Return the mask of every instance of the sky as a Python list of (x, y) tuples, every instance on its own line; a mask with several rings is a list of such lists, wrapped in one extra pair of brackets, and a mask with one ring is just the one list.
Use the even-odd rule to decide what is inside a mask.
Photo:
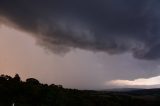
[(0, 0), (0, 47), (1, 51), (0, 58), (0, 74), (8, 74), (14, 76), (17, 72), (24, 80), (29, 77), (34, 77), (41, 81), (41, 82), (51, 84), (51, 83), (60, 84), (67, 88), (88, 89), (103, 89), (125, 87), (149, 88), (160, 87), (160, 41), (159, 28), (160, 30), (160, 16), (159, 12), (160, 8), (160, 2), (157, 0), (92, 0), (83, 0), (79, 1), (71, 0), (34, 0), (16, 0), (12, 1), (8, 0)]

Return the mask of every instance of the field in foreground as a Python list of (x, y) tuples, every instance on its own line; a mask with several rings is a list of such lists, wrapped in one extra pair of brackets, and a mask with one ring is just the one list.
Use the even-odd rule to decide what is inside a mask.
[(1, 75), (0, 78), (0, 106), (11, 106), (14, 102), (15, 106), (160, 106), (160, 89), (150, 89), (146, 90), (144, 89), (138, 90), (133, 90), (120, 92), (114, 91), (98, 91), (84, 90), (68, 89), (64, 88), (60, 85), (58, 85), (50, 84), (52, 85), (42, 84), (37, 80), (33, 78), (29, 78), (25, 81), (21, 81), (21, 80), (18, 74), (16, 74), (13, 78), (7, 75)]

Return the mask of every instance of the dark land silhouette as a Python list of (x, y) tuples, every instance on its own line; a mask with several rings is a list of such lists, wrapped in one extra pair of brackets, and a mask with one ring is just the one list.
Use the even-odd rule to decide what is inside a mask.
[(14, 77), (13, 77), (6, 75), (1, 75), (0, 78), (0, 106), (12, 106), (13, 102), (16, 106), (160, 106), (160, 89), (151, 89), (145, 90), (147, 89), (143, 89), (137, 90), (139, 89), (133, 90), (120, 92), (116, 91), (104, 91), (84, 90), (70, 89), (64, 88), (60, 85), (50, 84), (52, 85), (44, 84), (40, 83), (37, 79), (33, 78), (29, 78), (25, 81), (21, 81), (21, 79), (17, 73)]

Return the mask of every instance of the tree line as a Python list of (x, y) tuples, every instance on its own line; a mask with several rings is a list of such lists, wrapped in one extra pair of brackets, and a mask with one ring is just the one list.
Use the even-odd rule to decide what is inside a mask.
[(63, 88), (63, 86), (62, 85), (58, 85), (52, 84), (51, 85), (45, 84), (40, 83), (37, 79), (33, 78), (29, 78), (25, 80), (27, 81), (22, 81), (19, 75), (17, 74), (13, 77), (6, 75), (0, 75), (0, 106), (12, 106), (13, 103), (14, 105), (15, 106), (129, 106), (127, 105), (134, 106), (156, 106), (160, 104), (160, 98), (159, 100), (160, 95), (154, 96), (153, 97), (149, 95), (148, 96), (140, 95), (137, 96), (129, 93), (121, 93), (115, 92), (99, 91), (83, 90), (71, 89)]

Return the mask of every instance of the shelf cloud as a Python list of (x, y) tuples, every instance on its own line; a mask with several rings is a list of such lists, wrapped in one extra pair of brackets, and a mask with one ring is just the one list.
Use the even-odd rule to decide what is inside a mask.
[(6, 24), (18, 29), (31, 33), (37, 38), (37, 42), (47, 48), (55, 52), (65, 52), (71, 49), (76, 48), (98, 52), (105, 52), (111, 54), (118, 54), (128, 52), (132, 53), (135, 58), (151, 60), (160, 58), (160, 13), (159, 15), (160, 7), (160, 0), (77, 0), (26, 0), (0, 0), (0, 21), (2, 24)]

